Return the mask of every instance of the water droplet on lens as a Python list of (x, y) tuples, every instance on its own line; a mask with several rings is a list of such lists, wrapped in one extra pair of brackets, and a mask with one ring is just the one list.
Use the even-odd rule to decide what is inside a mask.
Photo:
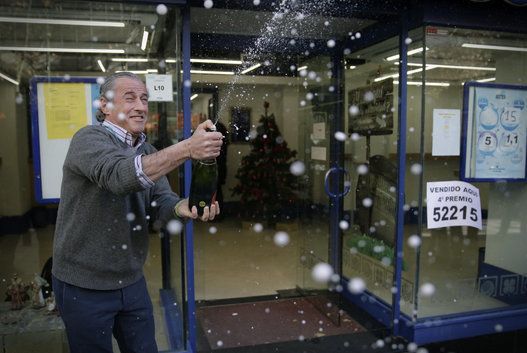
[(347, 137), (347, 134), (343, 132), (339, 131), (335, 132), (335, 136), (334, 134), (336, 140), (341, 141), (345, 141)]
[(354, 277), (356, 278), (351, 278), (349, 282), (348, 283), (348, 290), (352, 293), (354, 294), (358, 294), (362, 293), (366, 289), (366, 285), (363, 279), (359, 277)]
[(357, 168), (357, 173), (360, 175), (365, 175), (367, 174), (369, 170), (367, 165), (363, 164), (360, 164)]
[(314, 266), (312, 270), (311, 275), (314, 281), (320, 283), (325, 283), (329, 281), (334, 273), (332, 266), (326, 263), (322, 262), (320, 262)]
[(263, 231), (263, 225), (260, 223), (256, 223), (255, 225), (254, 223), (253, 230), (257, 233), (259, 233)]
[(289, 244), (290, 238), (289, 240), (289, 236), (286, 232), (280, 231), (274, 235), (274, 236), (273, 240), (275, 244), (276, 245), (280, 247), (284, 247)]
[(419, 287), (419, 294), (424, 297), (431, 297), (435, 292), (435, 287), (433, 284), (429, 283), (425, 283)]
[(291, 162), (290, 171), (293, 175), (298, 176), (303, 175), (305, 172), (305, 164), (301, 161), (296, 161), (292, 163)]
[(172, 220), (168, 222), (166, 227), (168, 232), (173, 235), (175, 234), (179, 234), (182, 230), (183, 229), (183, 225), (180, 221), (176, 220)]
[(157, 14), (161, 15), (165, 15), (166, 14), (168, 10), (167, 6), (163, 4), (159, 4), (158, 6), (157, 4), (156, 10)]
[(407, 242), (409, 246), (415, 249), (421, 245), (421, 238), (417, 235), (413, 234), (415, 235), (411, 235), (408, 239)]

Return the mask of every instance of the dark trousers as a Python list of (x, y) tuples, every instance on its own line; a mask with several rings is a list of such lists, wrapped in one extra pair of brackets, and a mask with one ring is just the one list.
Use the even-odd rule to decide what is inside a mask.
[(112, 334), (117, 340), (121, 353), (157, 353), (152, 303), (148, 294), (144, 277), (135, 283), (119, 290), (94, 290), (82, 288), (61, 281), (53, 276), (52, 283), (57, 305), (65, 325), (70, 349), (70, 353), (112, 353)]

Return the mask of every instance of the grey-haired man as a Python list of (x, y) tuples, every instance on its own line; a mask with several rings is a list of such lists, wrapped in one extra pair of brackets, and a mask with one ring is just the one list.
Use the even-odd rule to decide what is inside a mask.
[[(214, 124), (209, 120), (201, 124), (190, 138), (158, 151), (145, 140), (144, 130), (148, 114), (148, 94), (145, 84), (135, 74), (124, 72), (110, 75), (101, 86), (100, 103), (98, 118), (103, 123), (82, 128), (73, 137), (64, 163), (60, 202), (55, 233), (53, 255), (53, 288), (59, 309), (65, 324), (71, 353), (112, 352), (112, 333), (116, 339), (122, 352), (157, 352), (152, 306), (143, 275), (143, 267), (148, 251), (148, 220), (152, 205), (156, 205), (158, 217), (165, 222), (175, 217), (197, 219), (197, 208), (189, 209), (188, 199), (182, 199), (172, 191), (165, 175), (189, 159), (204, 159), (218, 157), (222, 143), (222, 133), (205, 131)], [(217, 203), (204, 211), (201, 221), (212, 220), (220, 211)]]

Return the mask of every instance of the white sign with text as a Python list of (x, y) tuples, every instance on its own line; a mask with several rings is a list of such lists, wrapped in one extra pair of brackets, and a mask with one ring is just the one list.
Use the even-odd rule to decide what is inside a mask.
[(173, 101), (173, 96), (172, 75), (163, 75), (147, 74), (146, 77), (146, 86), (148, 91), (149, 97), (149, 102), (160, 101), (169, 102)]
[(479, 189), (468, 183), (460, 181), (446, 181), (442, 182), (427, 182), (427, 229), (455, 226), (471, 226), (482, 230), (481, 210), (481, 206)]

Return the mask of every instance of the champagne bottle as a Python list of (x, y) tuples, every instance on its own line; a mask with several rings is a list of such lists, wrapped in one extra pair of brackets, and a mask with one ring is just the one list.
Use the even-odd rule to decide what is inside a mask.
[(190, 208), (196, 206), (198, 211), (198, 215), (202, 217), (205, 206), (210, 206), (215, 203), (216, 199), (218, 172), (216, 159), (209, 159), (207, 160), (198, 160), (193, 162), (193, 166), (191, 183), (189, 201)]

